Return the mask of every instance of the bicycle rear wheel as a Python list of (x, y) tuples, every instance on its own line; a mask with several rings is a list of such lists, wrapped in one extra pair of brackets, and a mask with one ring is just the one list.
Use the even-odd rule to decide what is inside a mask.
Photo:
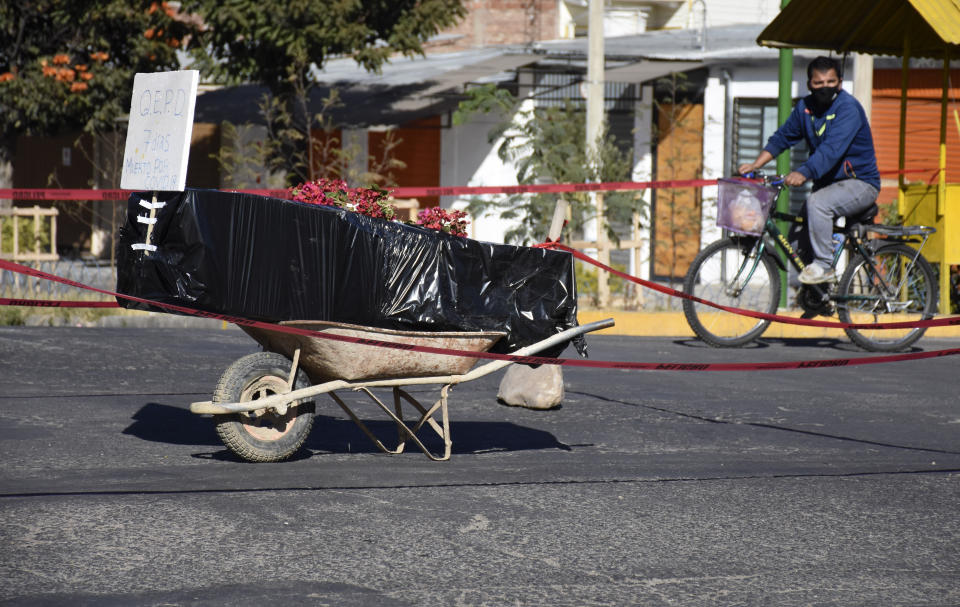
[[(684, 292), (702, 299), (727, 306), (771, 314), (775, 313), (780, 300), (781, 286), (775, 261), (767, 254), (756, 260), (756, 249), (751, 245), (756, 240), (731, 237), (714, 242), (701, 251), (692, 263), (684, 280)], [(738, 347), (754, 341), (766, 330), (771, 322), (727, 312), (685, 299), (682, 304), (687, 322), (698, 337), (713, 347)]]
[[(860, 255), (853, 259), (842, 276), (838, 290), (838, 315), (841, 322), (868, 323), (908, 321), (931, 318), (935, 314), (938, 299), (936, 281), (932, 267), (921, 255), (911, 263), (917, 251), (905, 244), (891, 244), (880, 247), (875, 254), (873, 266)], [(889, 352), (903, 350), (917, 341), (925, 333), (925, 328), (892, 329), (888, 330), (854, 329), (849, 328), (844, 330), (852, 341), (865, 350)]]

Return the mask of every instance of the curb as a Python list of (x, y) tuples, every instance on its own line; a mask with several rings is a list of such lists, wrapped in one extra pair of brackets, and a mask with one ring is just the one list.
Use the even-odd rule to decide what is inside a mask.
[(230, 328), (234, 326), (220, 320), (208, 318), (199, 318), (182, 315), (155, 312), (129, 311), (127, 313), (105, 316), (96, 321), (96, 326), (108, 328), (185, 328), (208, 329)]
[[(614, 327), (595, 332), (594, 334), (632, 336), (693, 338), (694, 334), (690, 328), (682, 312), (642, 312), (611, 310), (581, 310), (578, 314), (578, 323), (583, 324), (612, 317), (616, 323)], [(764, 338), (846, 338), (845, 332), (841, 329), (801, 326), (773, 322), (763, 335)], [(952, 327), (932, 327), (927, 330), (923, 337), (940, 338), (960, 338), (960, 326)], [(779, 313), (788, 316), (799, 318), (800, 312), (788, 311)], [(729, 318), (731, 323), (737, 322), (738, 316), (719, 312)]]

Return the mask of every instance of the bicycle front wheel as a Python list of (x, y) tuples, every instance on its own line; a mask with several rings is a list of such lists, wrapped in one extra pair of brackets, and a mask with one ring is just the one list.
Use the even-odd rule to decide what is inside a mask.
[[(912, 248), (903, 244), (891, 244), (880, 247), (874, 256), (873, 264), (859, 255), (849, 264), (840, 281), (837, 300), (839, 320), (846, 323), (869, 323), (911, 321), (931, 318), (935, 313), (938, 299), (935, 275), (930, 264)], [(848, 328), (844, 330), (852, 341), (865, 350), (889, 352), (903, 350), (917, 341), (925, 333), (925, 328), (889, 329), (856, 329)]]
[[(709, 245), (697, 255), (684, 279), (684, 292), (702, 299), (726, 306), (771, 314), (775, 313), (780, 300), (781, 286), (775, 261), (768, 255), (757, 256), (757, 251), (750, 240), (733, 237), (719, 240)], [(738, 347), (756, 340), (767, 328), (771, 322), (723, 311), (716, 308), (684, 299), (682, 305), (689, 326), (700, 339), (713, 347)]]

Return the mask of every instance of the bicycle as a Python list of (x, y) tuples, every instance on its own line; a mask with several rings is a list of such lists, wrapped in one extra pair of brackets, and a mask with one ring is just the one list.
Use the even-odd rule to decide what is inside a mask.
[[(849, 259), (838, 282), (799, 286), (797, 302), (803, 310), (802, 318), (838, 315), (840, 322), (871, 323), (932, 318), (937, 308), (938, 293), (934, 270), (920, 252), (935, 228), (926, 226), (891, 226), (872, 224), (879, 210), (875, 203), (863, 212), (835, 220), (832, 268), (839, 271), (845, 250)], [(775, 315), (781, 296), (780, 270), (787, 271), (779, 250), (799, 272), (805, 265), (774, 220), (803, 224), (804, 217), (776, 211), (773, 203), (784, 186), (782, 177), (766, 177), (759, 173), (756, 179), (733, 178), (719, 179), (718, 224), (730, 234), (708, 245), (694, 259), (684, 279), (683, 292), (714, 303)], [(760, 338), (772, 321), (736, 315), (685, 298), (681, 304), (688, 324), (698, 337), (713, 347), (740, 347)], [(926, 328), (892, 329), (867, 329), (845, 328), (846, 335), (864, 350), (892, 352), (905, 349), (920, 339)]]

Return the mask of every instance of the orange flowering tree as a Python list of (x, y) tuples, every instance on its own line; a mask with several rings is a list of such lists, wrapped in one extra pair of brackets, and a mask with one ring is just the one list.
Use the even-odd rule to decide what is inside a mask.
[(193, 21), (182, 16), (169, 3), (151, 0), (6, 0), (0, 3), (0, 163), (12, 161), (16, 136), (23, 134), (50, 135), (70, 131), (102, 132), (116, 129), (116, 120), (129, 110), (129, 93), (135, 73), (179, 69), (177, 50), (187, 45), (198, 28)]
[(276, 147), (274, 169), (286, 168), (290, 183), (316, 179), (315, 166), (326, 164), (324, 148), (329, 141), (320, 141), (313, 135), (317, 130), (332, 131), (327, 123), (335, 96), (324, 97), (316, 83), (316, 74), (330, 57), (347, 56), (369, 71), (377, 72), (394, 54), (413, 56), (423, 53), (423, 44), (432, 36), (455, 23), (466, 14), (463, 0), (182, 0), (183, 10), (200, 16), (205, 26), (200, 35), (203, 41), (192, 48), (195, 64), (205, 77), (225, 84), (258, 83), (268, 88), (269, 94), (262, 107)]

